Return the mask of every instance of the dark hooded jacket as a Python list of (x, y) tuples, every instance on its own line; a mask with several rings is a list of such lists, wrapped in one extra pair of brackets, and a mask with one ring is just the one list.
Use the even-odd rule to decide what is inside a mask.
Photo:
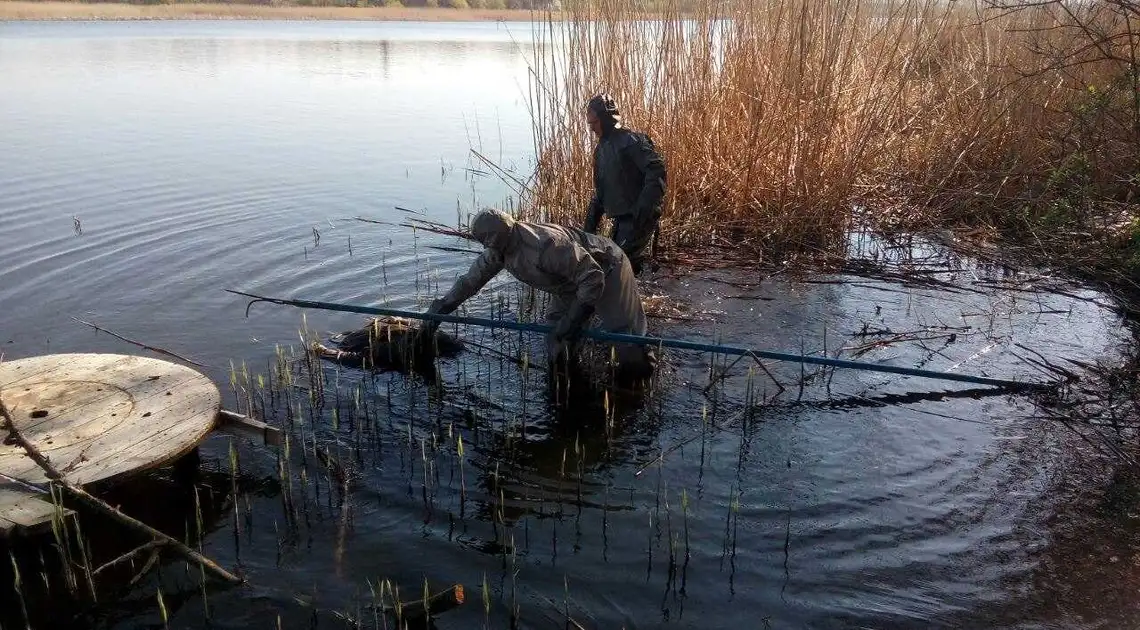
[(619, 125), (606, 130), (594, 149), (594, 174), (595, 192), (590, 204), (583, 229), (588, 232), (594, 232), (603, 215), (616, 219), (629, 219), (639, 224), (646, 222), (649, 218), (660, 215), (666, 186), (666, 164), (651, 139), (645, 134), (631, 131)]

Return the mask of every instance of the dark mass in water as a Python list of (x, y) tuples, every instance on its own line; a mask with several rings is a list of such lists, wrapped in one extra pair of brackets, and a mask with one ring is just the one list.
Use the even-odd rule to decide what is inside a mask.
[(436, 357), (456, 357), (464, 348), (463, 343), (453, 336), (439, 330), (435, 332), (434, 338), (421, 339), (418, 335), (420, 328), (417, 323), (407, 319), (392, 317), (370, 318), (362, 327), (333, 336), (329, 342), (336, 347), (330, 347), (318, 342), (312, 343), (312, 350), (320, 357), (346, 366), (374, 370), (386, 370), (407, 371), (417, 366), (429, 366)]

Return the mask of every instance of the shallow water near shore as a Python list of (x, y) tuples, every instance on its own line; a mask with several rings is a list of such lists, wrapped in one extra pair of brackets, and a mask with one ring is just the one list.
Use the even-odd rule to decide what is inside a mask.
[[(231, 477), (230, 437), (214, 436), (203, 445), (199, 493), (170, 492), (158, 474), (120, 492), (123, 501), (180, 536), (204, 502), (202, 550), (225, 567), (240, 567), (251, 585), (206, 592), (177, 562), (102, 601), (70, 627), (140, 628), (162, 623), (154, 593), (161, 590), (172, 627), (258, 628), (384, 622), (364, 607), (386, 579), (409, 601), (453, 583), (465, 585), (466, 603), (435, 617), (434, 627), (562, 627), (567, 616), (586, 627), (1120, 627), (1135, 616), (1135, 493), (1096, 448), (1064, 425), (1040, 419), (1031, 397), (945, 381), (666, 351), (659, 380), (648, 395), (585, 393), (568, 408), (553, 405), (541, 368), (541, 340), (500, 331), (450, 327), (470, 344), (462, 358), (440, 362), (441, 391), (414, 376), (320, 366), (320, 375), (272, 389), (272, 367), (299, 357), (299, 328), (325, 334), (361, 325), (361, 316), (259, 304), (251, 308), (224, 287), (278, 296), (420, 309), (472, 260), (454, 239), (353, 218), (401, 223), (417, 214), (450, 224), (485, 205), (503, 205), (513, 195), (469, 149), (526, 176), (533, 151), (526, 108), (527, 27), (487, 24), (101, 23), (97, 24), (0, 24), (0, 225), (1, 350), (6, 360), (52, 352), (144, 352), (74, 321), (74, 317), (199, 361), (223, 391), (227, 408), (252, 409), (293, 436), (288, 452), (235, 439), (241, 474)], [(1117, 361), (1132, 342), (1106, 296), (1032, 270), (1009, 271), (918, 240), (892, 241), (856, 233), (847, 272), (800, 278), (749, 270), (656, 270), (642, 287), (656, 307), (652, 334), (1021, 380), (1047, 379), (1027, 347), (1052, 363)], [(479, 315), (532, 317), (526, 295), (502, 277), (466, 308)], [(21, 627), (16, 608), (4, 605), (0, 625)], [(231, 363), (251, 374), (231, 384)], [(68, 623), (48, 612), (39, 627)]]

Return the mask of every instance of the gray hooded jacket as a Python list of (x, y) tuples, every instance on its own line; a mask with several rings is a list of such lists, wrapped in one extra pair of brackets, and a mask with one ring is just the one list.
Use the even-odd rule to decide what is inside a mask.
[(604, 330), (645, 335), (646, 320), (629, 263), (621, 249), (610, 240), (572, 228), (551, 224), (514, 221), (510, 216), (498, 211), (486, 211), (478, 215), (472, 225), (472, 235), (486, 247), (466, 273), (459, 277), (442, 299), (444, 311), (451, 311), (475, 294), (503, 269), (532, 288), (552, 294), (553, 300), (545, 317), (549, 320), (558, 319), (577, 303), (593, 305)]

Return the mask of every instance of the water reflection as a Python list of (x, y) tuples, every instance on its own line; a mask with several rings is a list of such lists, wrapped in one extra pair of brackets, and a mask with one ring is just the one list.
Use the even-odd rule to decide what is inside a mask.
[[(265, 309), (256, 319), (240, 319), (240, 302), (226, 299), (220, 289), (231, 286), (275, 295), (307, 292), (345, 301), (387, 300), (398, 307), (411, 303), (427, 273), (446, 279), (470, 261), (418, 249), (412, 231), (352, 222), (355, 216), (385, 218), (395, 205), (420, 210), (430, 219), (450, 222), (482, 203), (501, 203), (509, 189), (495, 178), (474, 178), (462, 170), (474, 147), (504, 164), (521, 163), (533, 149), (525, 103), (526, 55), (511, 42), (518, 34), (491, 25), (431, 28), (398, 25), (290, 25), (187, 23), (4, 25), (0, 45), (0, 73), (7, 89), (0, 97), (0, 144), (10, 149), (0, 153), (0, 220), (19, 227), (0, 231), (0, 246), (14, 262), (0, 272), (0, 302), (53, 305), (12, 312), (5, 324), (6, 353), (29, 354), (75, 342), (92, 348), (90, 336), (67, 317), (81, 312), (112, 329), (185, 351), (214, 366), (226, 366), (235, 349), (256, 340), (257, 352), (270, 355), (274, 344), (295, 342), (296, 313)], [(220, 381), (228, 376), (221, 367), (209, 375)], [(82, 221), (82, 234), (73, 233), (74, 217)]]
[[(83, 66), (113, 68), (121, 70), (145, 70), (159, 64), (172, 70), (214, 78), (257, 71), (274, 73), (280, 77), (295, 76), (301, 78), (336, 77), (357, 80), (379, 79), (423, 86), (444, 82), (448, 85), (478, 83), (489, 73), (499, 73), (503, 68), (517, 67), (529, 60), (534, 48), (507, 42), (354, 40), (211, 39), (176, 38), (172, 39), (102, 40), (87, 40), (76, 46), (84, 60)], [(74, 63), (59, 68), (77, 70)]]
[(570, 380), (547, 373), (540, 417), (504, 431), (496, 432), (471, 461), (480, 472), (479, 486), (488, 500), (479, 504), (476, 517), (510, 527), (528, 516), (562, 518), (567, 510), (580, 512), (585, 509), (630, 510), (634, 508), (608, 493), (607, 471), (611, 466), (628, 464), (625, 444), (632, 439), (647, 441), (656, 439), (657, 424), (645, 421), (644, 412), (649, 400), (649, 391), (614, 387), (578, 372)]
[[(86, 580), (84, 566), (92, 572), (149, 541), (110, 518), (84, 508), (78, 510), (78, 527), (69, 526), (63, 536), (67, 543), (60, 547), (51, 530), (33, 539), (0, 541), (0, 555), (11, 561), (0, 562), (0, 627), (84, 627), (95, 622), (110, 623), (154, 611), (154, 587), (161, 588), (167, 610), (174, 615), (182, 606), (200, 599), (203, 589), (198, 571), (182, 572), (178, 555), (171, 553), (140, 554), (132, 561), (112, 565), (95, 575), (93, 591)], [(93, 491), (98, 497), (151, 527), (196, 548), (235, 519), (237, 496), (268, 498), (278, 496), (281, 490), (276, 480), (226, 472), (201, 467), (196, 450), (169, 468), (134, 476), (125, 482)], [(59, 553), (64, 548), (69, 555), (75, 578), (70, 582)], [(212, 592), (220, 586), (208, 579), (206, 587)], [(20, 586), (16, 589), (15, 568), (20, 572)], [(83, 550), (77, 545), (81, 534)]]

